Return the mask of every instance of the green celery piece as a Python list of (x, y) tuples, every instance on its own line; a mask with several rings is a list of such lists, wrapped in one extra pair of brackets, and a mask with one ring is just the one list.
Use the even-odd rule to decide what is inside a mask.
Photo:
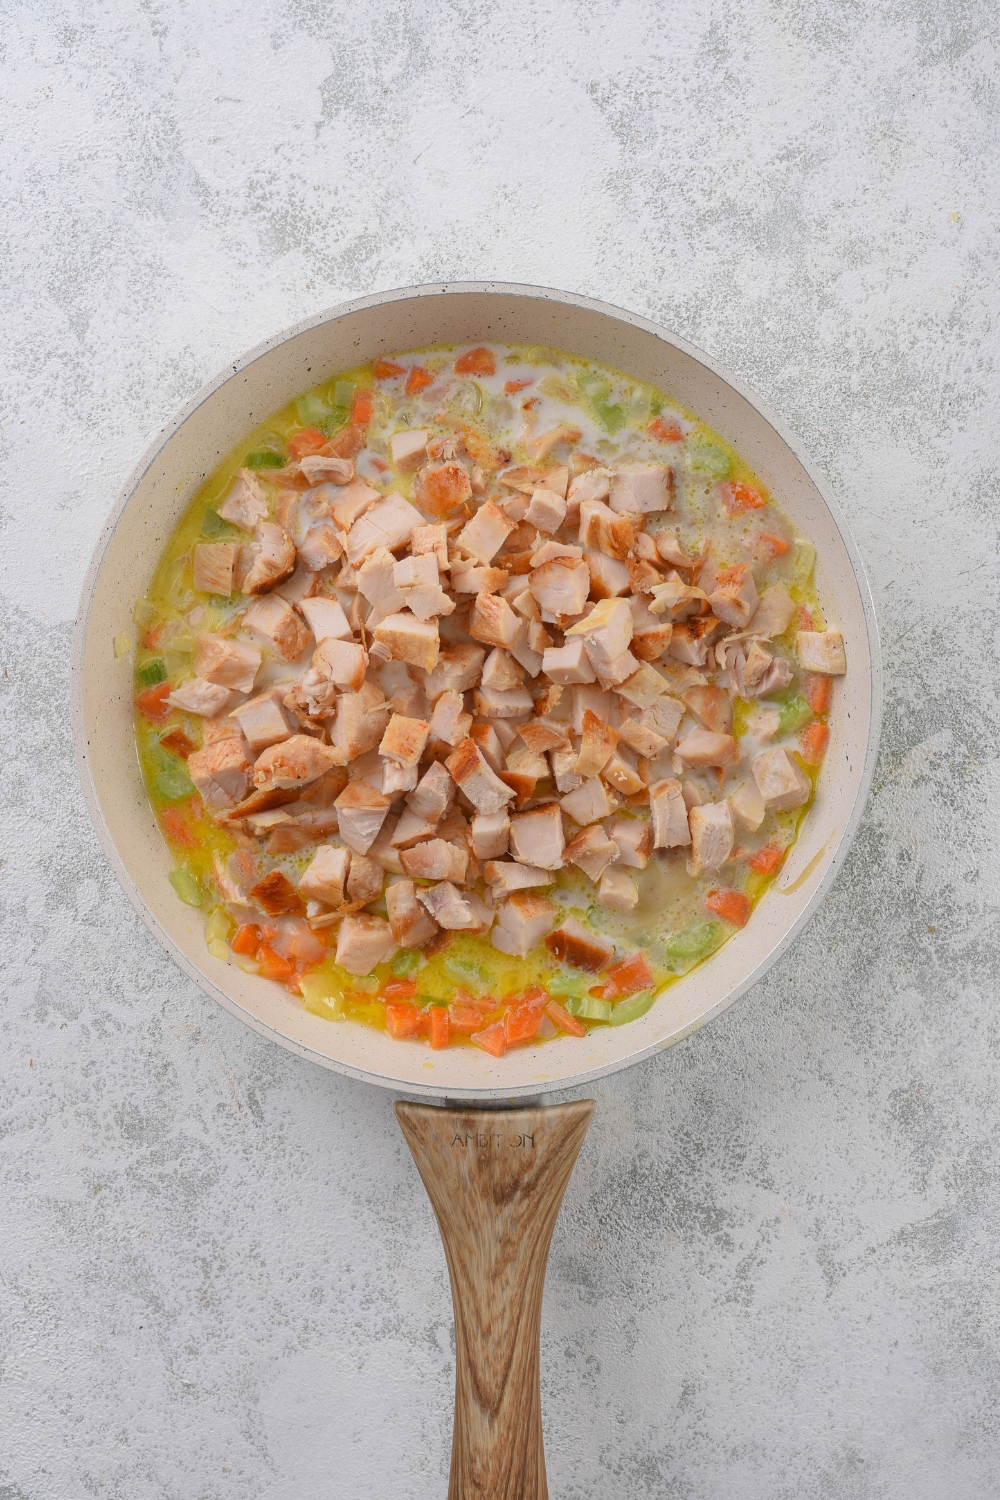
[(459, 955), (455, 955), (444, 958), (443, 965), (445, 971), (452, 978), (475, 984), (483, 988), (488, 988), (492, 981), (492, 976), (486, 966), (473, 959)]
[(782, 707), (779, 718), (779, 734), (784, 735), (796, 733), (808, 723), (813, 716), (812, 711), (807, 701), (799, 695), (793, 698)]
[(794, 545), (794, 565), (795, 581), (800, 585), (806, 585), (812, 575), (816, 557), (816, 549), (812, 544), (797, 538)]
[(164, 662), (161, 657), (155, 657), (148, 660), (138, 667), (136, 673), (137, 680), (145, 687), (149, 687), (157, 685), (165, 680), (167, 675)]
[(625, 423), (625, 412), (621, 406), (610, 402), (611, 391), (607, 382), (596, 376), (584, 376), (577, 382), (586, 395), (596, 416), (606, 431), (612, 435)]
[(359, 976), (352, 978), (352, 988), (357, 992), (370, 995), (377, 995), (379, 988), (379, 981), (377, 977), (373, 975)]
[(269, 449), (262, 449), (249, 453), (244, 460), (244, 466), (253, 469), (279, 468), (284, 466), (285, 459), (278, 453)]
[(416, 994), (414, 1002), (418, 1008), (423, 1009), (430, 1007), (446, 1008), (450, 1002), (442, 997), (420, 994)]
[(569, 974), (557, 974), (546, 980), (545, 986), (550, 996), (556, 998), (567, 996), (580, 996), (584, 991), (584, 982), (578, 976)]
[(348, 409), (352, 407), (356, 388), (354, 383), (346, 380), (338, 380), (334, 388), (333, 403), (334, 407)]
[(186, 869), (180, 868), (170, 872), (169, 879), (179, 897), (184, 903), (196, 908), (201, 906), (203, 897), (200, 882)]
[(680, 964), (693, 962), (704, 955), (714, 942), (719, 930), (719, 924), (712, 922), (694, 925), (673, 934), (664, 945), (668, 961), (672, 964)]
[(412, 950), (403, 950), (393, 959), (390, 965), (392, 973), (398, 977), (404, 977), (415, 972), (419, 965), (419, 954)]
[(580, 1019), (604, 1022), (612, 1022), (612, 1002), (591, 996), (581, 997), (578, 1008), (575, 1013)]
[(707, 443), (695, 443), (689, 449), (691, 466), (697, 471), (716, 479), (724, 479), (729, 477), (731, 472), (731, 459), (728, 453), (717, 444)]
[(621, 1001), (614, 1007), (610, 1022), (614, 1026), (626, 1024), (644, 1015), (652, 1007), (654, 996), (651, 990), (638, 992), (638, 993)]
[(331, 409), (321, 398), (312, 394), (308, 394), (300, 398), (296, 403), (296, 411), (299, 419), (304, 426), (311, 426), (320, 427), (329, 420), (332, 414)]
[(209, 507), (204, 510), (200, 529), (201, 535), (213, 540), (232, 539), (240, 534), (237, 528), (232, 526), (217, 514), (215, 510)]
[(160, 770), (154, 780), (154, 790), (169, 801), (176, 801), (193, 794), (195, 788), (185, 768), (177, 761), (172, 765)]

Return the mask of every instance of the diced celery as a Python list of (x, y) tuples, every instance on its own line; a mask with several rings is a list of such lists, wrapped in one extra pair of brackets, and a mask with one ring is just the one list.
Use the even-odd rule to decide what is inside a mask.
[(652, 396), (648, 387), (636, 387), (630, 391), (628, 401), (628, 415), (631, 422), (636, 425), (645, 425), (651, 420), (652, 402)]
[(210, 954), (220, 962), (229, 963), (231, 956), (230, 948), (227, 942), (214, 940), (207, 943), (207, 947)]
[(351, 982), (352, 989), (357, 992), (368, 995), (377, 995), (379, 988), (379, 981), (377, 977), (373, 975), (354, 977)]
[(299, 419), (304, 426), (320, 426), (332, 417), (331, 408), (317, 396), (309, 394), (300, 398), (296, 403), (296, 411)]
[(244, 462), (245, 467), (256, 469), (281, 468), (284, 464), (284, 459), (281, 454), (269, 449), (260, 449), (246, 455)]
[(644, 1015), (652, 1007), (654, 996), (651, 990), (639, 992), (621, 1001), (614, 1006), (611, 1018), (611, 1025), (616, 1026), (626, 1024)]
[(610, 402), (611, 389), (607, 382), (594, 374), (580, 376), (577, 383), (587, 397), (598, 420), (609, 434), (616, 432), (625, 422), (625, 412), (621, 406)]
[(580, 997), (575, 1013), (580, 1019), (607, 1022), (612, 1021), (612, 1005), (610, 1001), (591, 996)]
[(812, 711), (807, 701), (801, 695), (797, 695), (782, 707), (779, 717), (779, 735), (786, 735), (795, 733), (806, 725), (813, 716)]
[(415, 972), (419, 966), (420, 958), (418, 952), (411, 950), (403, 950), (395, 956), (390, 965), (391, 971), (398, 977), (404, 977)]
[(816, 548), (810, 543), (796, 539), (794, 546), (794, 574), (796, 583), (803, 585), (807, 584), (812, 574), (816, 557)]
[(698, 472), (706, 474), (713, 478), (722, 479), (729, 477), (731, 470), (731, 457), (720, 445), (707, 442), (692, 443), (689, 451), (691, 466)]
[(164, 681), (167, 675), (163, 659), (159, 656), (149, 659), (136, 669), (136, 679), (145, 687), (154, 686)]
[(126, 632), (122, 631), (117, 633), (113, 639), (113, 647), (115, 658), (118, 659), (128, 654), (131, 647), (131, 640), (129, 636)]
[(538, 382), (537, 389), (540, 394), (546, 396), (565, 404), (580, 406), (580, 396), (579, 391), (575, 390), (566, 381), (551, 373)]
[(450, 977), (483, 988), (488, 988), (492, 981), (492, 975), (485, 965), (467, 956), (455, 955), (444, 959), (443, 968)]
[(205, 932), (206, 942), (210, 945), (214, 942), (226, 943), (233, 929), (233, 923), (227, 912), (221, 907), (216, 906), (212, 911), (206, 922)]
[(169, 879), (180, 899), (186, 904), (193, 907), (200, 907), (202, 903), (202, 892), (199, 880), (185, 869), (181, 868), (170, 872)]
[(545, 986), (550, 996), (554, 998), (560, 998), (564, 996), (579, 996), (584, 992), (585, 982), (578, 976), (570, 974), (556, 974), (545, 981)]
[(203, 512), (200, 530), (201, 535), (213, 540), (234, 538), (240, 534), (238, 529), (232, 526), (218, 515), (216, 511), (210, 507), (206, 507)]
[(335, 385), (333, 396), (333, 405), (337, 408), (350, 408), (353, 403), (356, 387), (353, 382), (345, 380), (338, 380)]
[(719, 924), (712, 922), (694, 925), (673, 934), (664, 945), (667, 961), (673, 965), (690, 964), (705, 954), (714, 942), (719, 930)]
[(169, 801), (177, 801), (193, 794), (195, 788), (185, 768), (179, 761), (157, 772), (153, 785), (156, 792)]
[(140, 629), (147, 630), (153, 626), (160, 618), (160, 610), (147, 599), (137, 599), (133, 609), (133, 621)]
[(332, 976), (314, 971), (301, 976), (300, 989), (305, 1007), (309, 1011), (326, 1019), (342, 1019), (344, 1012), (344, 1000), (337, 982)]

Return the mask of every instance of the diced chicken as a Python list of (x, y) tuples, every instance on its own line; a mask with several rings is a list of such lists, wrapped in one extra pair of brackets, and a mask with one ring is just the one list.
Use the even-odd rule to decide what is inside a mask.
[(296, 728), (283, 706), (281, 689), (272, 689), (251, 699), (236, 709), (233, 715), (252, 752), (257, 755), (271, 746), (289, 740)]
[(440, 586), (437, 558), (431, 553), (416, 557), (407, 557), (393, 565), (393, 582), (398, 592), (401, 603), (393, 608), (407, 607), (419, 620), (429, 620), (436, 616), (452, 614), (456, 606)]
[(433, 670), (428, 672), (425, 681), (425, 692), (428, 699), (432, 703), (444, 692), (449, 690), (461, 693), (478, 685), (486, 652), (480, 647), (469, 642), (441, 647), (439, 660)]
[(251, 692), (256, 674), (261, 664), (261, 654), (258, 649), (248, 644), (209, 633), (201, 633), (196, 637), (193, 661), (195, 674), (207, 681), (243, 692)]
[(341, 837), (350, 848), (359, 854), (366, 855), (375, 839), (389, 811), (391, 800), (388, 796), (375, 790), (359, 779), (350, 782), (343, 792), (338, 796), (334, 804), (337, 810)]
[(555, 872), (514, 862), (509, 860), (486, 861), (483, 866), (483, 877), (486, 884), (497, 895), (506, 895), (515, 890), (552, 885), (556, 878)]
[(565, 847), (565, 861), (575, 865), (596, 882), (610, 863), (618, 858), (620, 850), (617, 842), (610, 837), (598, 822), (582, 829)]
[(300, 462), (300, 470), (312, 486), (324, 483), (333, 483), (339, 486), (345, 486), (355, 479), (355, 466), (352, 460), (334, 455), (317, 454), (304, 457)]
[(416, 888), (412, 880), (402, 879), (389, 884), (385, 894), (386, 905), (393, 938), (400, 946), (406, 948), (421, 947), (432, 939), (440, 929), (416, 899)]
[(627, 651), (632, 637), (633, 624), (632, 613), (627, 600), (611, 598), (598, 602), (589, 615), (566, 630), (566, 638), (582, 641), (593, 665), (598, 672), (606, 669)]
[(799, 630), (796, 639), (796, 649), (800, 665), (805, 671), (835, 676), (845, 675), (847, 668), (843, 639), (840, 630), (828, 630), (824, 632), (818, 632)]
[(390, 811), (369, 850), (367, 857), (377, 862), (382, 870), (390, 874), (400, 875), (404, 873), (397, 848), (393, 847), (392, 840), (398, 824), (403, 819), (398, 819)]
[(288, 579), (276, 585), (273, 592), (285, 599), (291, 604), (298, 605), (315, 595), (320, 585), (320, 579), (317, 574), (310, 571), (298, 560), (296, 567)]
[[(504, 749), (514, 742), (517, 732), (514, 727), (501, 720), (496, 720), (490, 724), (482, 720), (473, 724), (470, 735), (488, 764), (499, 776), (504, 768)], [(505, 737), (501, 744), (500, 733)]]
[(522, 620), (519, 625), (518, 632), (508, 649), (510, 654), (531, 677), (537, 677), (542, 670), (543, 660), (542, 652), (552, 646), (552, 641), (541, 622)]
[(312, 737), (301, 735), (294, 735), (284, 742), (270, 746), (259, 755), (254, 765), (254, 785), (261, 790), (299, 788), (316, 779), (337, 764), (336, 757), (330, 747)]
[(222, 519), (248, 532), (252, 531), (267, 518), (267, 504), (258, 480), (252, 469), (241, 468), (233, 485), (217, 512)]
[(761, 595), (759, 605), (748, 626), (746, 633), (766, 639), (772, 639), (784, 634), (796, 614), (796, 606), (786, 588), (779, 583), (765, 589)]
[(382, 498), (378, 490), (364, 480), (356, 479), (340, 490), (332, 507), (332, 514), (335, 524), (342, 533), (348, 533), (358, 519), (380, 502)]
[(673, 696), (665, 695), (658, 699), (656, 703), (642, 713), (641, 722), (648, 726), (670, 743), (675, 737), (684, 714), (684, 705)]
[(565, 838), (559, 804), (555, 802), (511, 816), (510, 839), (510, 851), (514, 859), (519, 863), (544, 869), (554, 870), (562, 867)]
[(733, 710), (731, 698), (722, 688), (714, 685), (704, 685), (691, 688), (684, 695), (683, 702), (706, 729), (726, 735), (731, 734), (733, 723)]
[(680, 781), (673, 778), (666, 778), (651, 785), (649, 790), (654, 848), (671, 848), (689, 844), (691, 840), (688, 811)]
[(614, 952), (614, 945), (606, 939), (584, 928), (576, 919), (567, 918), (544, 939), (545, 945), (559, 961), (568, 963), (587, 972), (596, 973), (609, 961)]
[(625, 594), (630, 586), (630, 574), (626, 564), (596, 549), (590, 549), (584, 554), (591, 576), (590, 597), (596, 600), (608, 599)]
[(620, 697), (643, 711), (649, 708), (667, 691), (667, 685), (664, 679), (650, 664), (637, 665), (637, 669), (622, 682), (617, 685), (616, 690)]
[(610, 724), (612, 715), (612, 694), (598, 686), (575, 686), (572, 691), (570, 721), (573, 733), (582, 735), (583, 731), (585, 713), (589, 710), (604, 722)]
[(485, 501), (455, 539), (457, 548), (483, 565), (489, 564), (514, 528), (514, 524), (492, 501)]
[(487, 930), (492, 923), (492, 916), (473, 893), (461, 892), (450, 882), (445, 881), (429, 887), (418, 888), (416, 893), (417, 899), (444, 930), (479, 932)]
[(638, 904), (639, 894), (635, 880), (622, 868), (614, 867), (607, 870), (599, 882), (597, 896), (600, 903), (612, 909), (621, 911), (630, 910)]
[(610, 508), (619, 513), (647, 513), (670, 510), (672, 504), (673, 470), (666, 464), (617, 465), (613, 471), (610, 493)]
[(383, 918), (365, 913), (344, 917), (339, 931), (335, 959), (336, 963), (348, 972), (357, 976), (368, 975), (377, 964), (388, 962), (396, 953), (398, 946), (388, 922)]
[(296, 563), (296, 550), (293, 538), (283, 528), (264, 520), (255, 527), (253, 544), (250, 549), (252, 561), (249, 571), (236, 576), (236, 583), (242, 593), (250, 595), (263, 594), (293, 574)]
[(402, 792), (408, 792), (416, 788), (419, 777), (419, 770), (417, 766), (405, 767), (394, 761), (386, 760), (382, 762), (381, 790), (387, 795), (393, 798)]
[(619, 739), (640, 755), (649, 758), (656, 756), (667, 747), (667, 740), (637, 718), (622, 719), (618, 732)]
[(345, 900), (345, 884), (350, 863), (350, 854), (347, 849), (321, 843), (316, 849), (315, 855), (299, 881), (299, 892), (303, 897), (332, 906), (340, 906)]
[(641, 598), (634, 596), (629, 601), (633, 619), (633, 635), (630, 649), (640, 661), (651, 662), (659, 659), (669, 646), (673, 628), (672, 624), (650, 613), (647, 602)]
[(401, 429), (390, 436), (390, 455), (393, 465), (406, 473), (419, 468), (426, 458), (429, 432), (424, 429)]
[(803, 805), (808, 801), (812, 788), (808, 777), (786, 749), (782, 747), (776, 747), (757, 756), (753, 761), (751, 767), (754, 779), (767, 809), (773, 811), (792, 809)]
[(556, 541), (549, 537), (537, 537), (531, 551), (531, 567), (537, 568), (553, 560), (561, 558), (579, 562), (584, 556), (583, 549), (575, 545)]
[[(274, 869), (254, 885), (248, 894), (254, 903), (270, 916), (284, 915), (302, 916), (305, 910), (304, 903), (295, 888), (282, 871)], [(317, 945), (321, 954), (322, 947)]]
[(552, 774), (557, 790), (561, 794), (566, 794), (576, 790), (582, 783), (583, 778), (576, 773), (575, 768), (577, 751), (570, 746), (564, 749), (552, 751), (549, 756)]
[(427, 818), (407, 807), (398, 820), (389, 841), (393, 848), (399, 850), (408, 849), (434, 836), (438, 821), (437, 817)]
[(443, 524), (423, 525), (415, 527), (410, 537), (410, 552), (413, 557), (430, 555), (436, 559), (440, 571), (448, 571), (449, 565), (447, 538), (447, 525)]
[(234, 571), (240, 544), (232, 542), (197, 543), (193, 549), (193, 586), (196, 591), (219, 596), (229, 596), (234, 590)]
[(590, 586), (590, 573), (585, 561), (559, 557), (533, 569), (529, 578), (529, 587), (540, 608), (555, 617), (580, 615), (588, 597)]
[(709, 649), (725, 625), (710, 614), (700, 617), (674, 625), (666, 655), (674, 659), (695, 667), (704, 667), (707, 661)]
[(471, 829), (472, 852), (478, 860), (496, 860), (509, 851), (510, 819), (506, 812), (502, 811), (491, 814), (477, 814), (472, 818)]
[(581, 502), (579, 510), (579, 540), (581, 547), (590, 550), (597, 550), (624, 563), (633, 547), (636, 528), (635, 517), (617, 513), (600, 500), (586, 500)]
[(409, 612), (404, 610), (390, 615), (374, 627), (374, 639), (390, 651), (393, 659), (430, 671), (436, 666), (440, 652), (440, 639), (437, 620), (421, 621)]
[(606, 501), (610, 495), (611, 470), (598, 466), (584, 472), (573, 478), (568, 487), (567, 500), (569, 515), (578, 514), (582, 503), (588, 501)]
[(764, 801), (756, 782), (752, 776), (746, 781), (731, 795), (729, 799), (735, 821), (739, 828), (748, 832), (754, 832), (761, 826), (766, 812)]
[(457, 560), (452, 563), (451, 572), (452, 588), (456, 594), (469, 594), (478, 595), (482, 593), (491, 594), (504, 587), (509, 577), (508, 572), (502, 567), (463, 565)]
[(563, 647), (546, 649), (543, 654), (543, 670), (552, 682), (563, 685), (593, 683), (597, 678), (582, 640), (569, 640)]
[(691, 852), (688, 863), (689, 873), (696, 878), (707, 871), (717, 871), (729, 859), (733, 849), (735, 832), (731, 808), (727, 802), (708, 803), (690, 808), (689, 819), (691, 839)]
[(524, 518), (529, 524), (534, 526), (541, 532), (551, 534), (557, 532), (566, 516), (566, 501), (551, 491), (539, 488), (534, 491)]
[(618, 818), (613, 822), (609, 831), (609, 836), (618, 846), (619, 851), (617, 864), (644, 870), (651, 855), (653, 846), (653, 836), (651, 824), (643, 819)]
[(707, 594), (702, 590), (684, 583), (675, 572), (664, 583), (655, 585), (651, 591), (653, 597), (648, 609), (652, 615), (665, 617), (671, 621), (678, 622), (699, 615), (707, 604)]
[(445, 763), (447, 769), (464, 794), (480, 813), (499, 813), (515, 795), (511, 788), (507, 787), (490, 768), (473, 740), (469, 738), (462, 742)]
[(177, 708), (185, 712), (209, 718), (217, 717), (227, 708), (231, 699), (231, 691), (227, 687), (209, 682), (199, 677), (191, 677), (168, 695), (167, 700), (171, 707)]
[(441, 463), (427, 463), (418, 471), (414, 487), (414, 495), (417, 505), (427, 514), (440, 516), (446, 514), (471, 499), (472, 489), (469, 473), (460, 462), (448, 461)]
[(634, 677), (640, 669), (640, 664), (630, 651), (626, 650), (607, 665), (594, 663), (597, 679), (603, 688), (620, 687)]
[(761, 698), (780, 691), (790, 684), (794, 675), (791, 666), (783, 657), (775, 656), (758, 639), (752, 639), (744, 650), (742, 643), (733, 644), (723, 640), (716, 649), (716, 657), (725, 668), (728, 685), (732, 694), (745, 699)]
[(413, 767), (417, 765), (427, 743), (430, 727), (426, 721), (410, 718), (394, 713), (391, 717), (379, 746), (379, 753), (405, 767)]
[(734, 736), (697, 728), (687, 735), (676, 747), (676, 755), (688, 768), (711, 767), (724, 767), (735, 763), (740, 752)]
[(329, 638), (348, 640), (352, 639), (352, 632), (342, 606), (337, 600), (326, 597), (301, 599), (299, 610), (304, 617), (316, 641), (320, 643)]
[(476, 640), (493, 647), (509, 647), (516, 638), (520, 625), (519, 619), (515, 616), (506, 600), (498, 595), (481, 592), (476, 597), (469, 625), (469, 634)]
[(746, 627), (757, 609), (759, 600), (750, 565), (738, 564), (717, 573), (715, 590), (708, 596), (708, 603), (716, 617), (737, 628)]
[(578, 443), (582, 436), (581, 428), (565, 423), (560, 423), (555, 427), (528, 439), (524, 445), (538, 462), (543, 462), (556, 447), (563, 443), (572, 444)]
[(465, 712), (463, 695), (453, 691), (446, 691), (436, 700), (430, 723), (430, 734), (432, 738), (440, 739), (453, 746), (460, 744), (469, 734), (473, 722), (472, 715)]
[(314, 650), (310, 671), (320, 671), (339, 688), (357, 693), (364, 682), (368, 663), (367, 654), (362, 646), (354, 642), (332, 638), (328, 638)]
[(354, 522), (348, 534), (346, 549), (348, 561), (356, 566), (371, 552), (383, 546), (391, 551), (403, 545), (409, 538), (415, 526), (423, 524), (423, 519), (417, 510), (399, 494), (391, 493)]
[(481, 687), (503, 691), (513, 690), (521, 686), (524, 680), (524, 670), (507, 651), (497, 646), (486, 659), (482, 671)]
[(537, 718), (518, 727), (518, 733), (524, 744), (537, 753), (543, 753), (551, 749), (564, 748), (569, 745), (568, 729), (565, 724)]
[(241, 740), (236, 737), (213, 742), (190, 754), (187, 761), (188, 774), (208, 808), (226, 808), (235, 806), (244, 799), (250, 787), (253, 768)]
[(298, 547), (298, 560), (307, 570), (316, 573), (330, 566), (343, 556), (343, 548), (337, 531), (331, 522), (325, 521), (309, 527)]
[(497, 910), (495, 923), (490, 936), (491, 944), (500, 951), (515, 956), (526, 957), (553, 927), (558, 917), (557, 907), (545, 897), (529, 891), (513, 893)]
[(435, 822), (447, 812), (454, 799), (456, 788), (446, 767), (439, 762), (434, 762), (427, 771), (416, 787), (406, 798), (407, 806), (420, 816)]
[(498, 477), (500, 484), (506, 488), (530, 493), (536, 488), (543, 486), (565, 497), (569, 478), (568, 466), (543, 467), (536, 465), (525, 465), (503, 471)]
[(576, 772), (583, 778), (596, 777), (608, 762), (618, 743), (618, 734), (595, 714), (588, 709), (583, 714), (582, 740), (575, 766)]
[(373, 683), (366, 681), (359, 692), (340, 695), (337, 699), (335, 716), (331, 730), (331, 745), (338, 751), (338, 764), (347, 765), (365, 751), (375, 748), (379, 744), (388, 719), (389, 710), (380, 691)]
[(486, 688), (479, 690), (475, 690), (473, 696), (476, 713), (485, 718), (512, 719), (533, 712), (533, 701), (529, 692), (523, 688), (514, 689), (506, 692)]
[(601, 773), (604, 780), (623, 796), (629, 797), (637, 794), (645, 789), (645, 783), (639, 774), (633, 761), (629, 759), (629, 752), (621, 749), (611, 756)]
[(440, 838), (436, 838), (421, 842), (410, 848), (402, 851), (400, 856), (404, 871), (410, 878), (433, 881), (448, 881), (459, 884), (464, 883), (468, 867), (469, 851)]
[(300, 656), (311, 640), (310, 633), (295, 609), (281, 596), (270, 594), (256, 599), (247, 607), (242, 620), (244, 628), (266, 643), (280, 660), (291, 661)]
[(597, 822), (610, 814), (616, 805), (610, 800), (608, 790), (599, 777), (584, 779), (580, 786), (560, 799), (560, 805), (563, 811), (576, 822), (582, 826)]
[(405, 600), (395, 581), (394, 573), (397, 565), (393, 554), (384, 546), (373, 550), (357, 570), (357, 584), (359, 592), (370, 602), (375, 610), (383, 617), (392, 615), (404, 608)]

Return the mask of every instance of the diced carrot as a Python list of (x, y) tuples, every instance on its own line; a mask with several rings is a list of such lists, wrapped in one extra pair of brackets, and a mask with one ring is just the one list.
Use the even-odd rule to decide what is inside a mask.
[(484, 1017), (489, 1012), (483, 1007), (465, 1003), (456, 1003), (451, 1006), (449, 1012), (451, 1029), (460, 1034), (469, 1035), (482, 1029)]
[(820, 722), (814, 722), (801, 731), (799, 738), (801, 759), (809, 766), (817, 766), (821, 764), (824, 756), (829, 733), (827, 725)]
[(386, 1001), (395, 1002), (410, 1000), (416, 992), (417, 987), (415, 982), (411, 979), (404, 979), (388, 983), (383, 990), (383, 997)]
[(439, 1050), (447, 1048), (450, 1043), (450, 1023), (448, 1010), (440, 1006), (431, 1006), (430, 1011), (430, 1045), (432, 1049)]
[(814, 630), (814, 618), (811, 610), (804, 606), (799, 606), (798, 611), (798, 623), (799, 629), (810, 631)]
[(196, 847), (197, 841), (192, 831), (186, 821), (175, 808), (165, 808), (161, 814), (161, 823), (167, 836), (176, 842), (191, 848)]
[(359, 426), (366, 426), (372, 421), (373, 407), (373, 392), (368, 389), (358, 389), (355, 393), (352, 406), (351, 423)]
[(146, 689), (136, 696), (136, 704), (140, 711), (148, 718), (154, 721), (160, 721), (168, 717), (171, 710), (166, 700), (172, 689), (169, 682), (162, 682)]
[(747, 539), (752, 555), (756, 556), (759, 561), (772, 561), (781, 556), (789, 550), (789, 541), (777, 535), (761, 531), (749, 534)]
[(434, 376), (425, 368), (418, 366), (412, 366), (409, 371), (404, 389), (406, 395), (414, 395), (433, 384)]
[(637, 952), (619, 961), (606, 971), (605, 980), (603, 984), (592, 989), (591, 994), (609, 1000), (620, 998), (650, 987), (654, 984), (654, 977), (642, 952)]
[(505, 383), (504, 388), (505, 394), (511, 395), (529, 387), (533, 382), (531, 378), (526, 379), (512, 380)]
[(262, 937), (260, 926), (256, 924), (243, 924), (237, 930), (231, 942), (231, 948), (235, 953), (246, 956), (252, 956), (257, 950), (261, 943)]
[(802, 680), (802, 692), (809, 706), (815, 714), (822, 714), (828, 711), (831, 696), (832, 678), (824, 674), (805, 674)]
[(575, 1037), (584, 1037), (587, 1033), (587, 1028), (576, 1018), (570, 1015), (555, 999), (549, 1001), (545, 1009), (546, 1013), (551, 1021), (560, 1029)]
[(765, 845), (756, 851), (748, 860), (749, 867), (759, 874), (773, 874), (781, 864), (785, 853), (784, 849), (777, 845)]
[(332, 455), (346, 459), (355, 459), (365, 446), (366, 440), (365, 428), (351, 423), (340, 430), (331, 441), (325, 444), (323, 450), (324, 455)]
[(294, 968), (291, 963), (266, 943), (262, 943), (257, 950), (256, 957), (259, 964), (261, 977), (283, 981), (290, 979), (294, 972)]
[(647, 431), (661, 442), (673, 442), (682, 441), (684, 437), (683, 429), (678, 421), (661, 415), (648, 425)]
[(376, 380), (386, 380), (394, 378), (404, 373), (406, 368), (390, 360), (379, 358), (373, 363), (373, 375)]
[(176, 728), (161, 736), (159, 740), (160, 745), (179, 757), (185, 759), (196, 749), (195, 745), (181, 729)]
[(325, 435), (315, 427), (307, 427), (293, 434), (288, 438), (286, 446), (292, 459), (297, 461), (304, 457), (317, 454), (328, 443)]
[(531, 398), (522, 403), (522, 409), (526, 411), (530, 411), (541, 404), (540, 402), (540, 398), (534, 397), (536, 398)]
[(705, 900), (705, 906), (714, 912), (724, 920), (738, 927), (743, 927), (748, 920), (751, 910), (751, 903), (744, 893), (729, 889), (718, 889), (709, 893)]
[(719, 488), (723, 506), (730, 517), (753, 509), (763, 508), (767, 503), (757, 490), (742, 481), (727, 481), (720, 484)]
[(509, 1007), (502, 1020), (507, 1046), (531, 1039), (536, 1035), (541, 1020), (542, 1004), (537, 1003), (520, 1004)]
[(503, 1022), (498, 1021), (490, 1026), (471, 1035), (470, 1041), (496, 1058), (502, 1057), (507, 1047), (505, 1028)]
[(454, 369), (457, 374), (491, 376), (495, 374), (496, 368), (495, 356), (491, 350), (484, 346), (478, 346), (460, 355), (455, 362)]
[(426, 1015), (411, 1004), (400, 1004), (388, 1003), (386, 1007), (386, 1018), (388, 1033), (395, 1039), (405, 1039), (419, 1034), (429, 1026), (430, 1022)]
[(145, 649), (153, 650), (159, 647), (166, 637), (169, 628), (174, 624), (170, 618), (163, 618), (142, 635), (141, 643)]

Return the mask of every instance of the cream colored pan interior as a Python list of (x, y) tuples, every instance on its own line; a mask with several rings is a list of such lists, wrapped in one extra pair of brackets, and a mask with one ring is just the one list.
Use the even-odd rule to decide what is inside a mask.
[[(877, 749), (881, 704), (878, 641), (870, 597), (856, 550), (831, 498), (793, 439), (747, 390), (720, 372), (710, 359), (653, 324), (600, 303), (544, 289), (487, 283), (409, 288), (350, 303), (268, 340), (199, 393), (150, 447), (126, 485), (100, 538), (83, 590), (74, 651), (74, 731), (82, 784), (101, 842), (131, 902), (183, 970), (233, 1015), (289, 1050), (342, 1073), (411, 1093), (483, 1100), (531, 1096), (618, 1070), (678, 1041), (719, 1013), (764, 974), (802, 927), (843, 860), (864, 806)], [(829, 620), (843, 629), (849, 667), (837, 690), (831, 738), (817, 799), (791, 858), (745, 928), (632, 1024), (516, 1050), (498, 1061), (471, 1047), (435, 1053), (359, 1025), (325, 1021), (306, 1012), (282, 988), (212, 959), (204, 944), (201, 918), (179, 902), (167, 878), (172, 864), (145, 797), (132, 738), (132, 654), (115, 659), (113, 637), (122, 630), (134, 638), (133, 603), (146, 587), (161, 549), (198, 486), (242, 435), (297, 393), (333, 373), (378, 355), (439, 342), (476, 342), (491, 340), (548, 344), (605, 362), (670, 391), (734, 444), (818, 551), (817, 586)]]

